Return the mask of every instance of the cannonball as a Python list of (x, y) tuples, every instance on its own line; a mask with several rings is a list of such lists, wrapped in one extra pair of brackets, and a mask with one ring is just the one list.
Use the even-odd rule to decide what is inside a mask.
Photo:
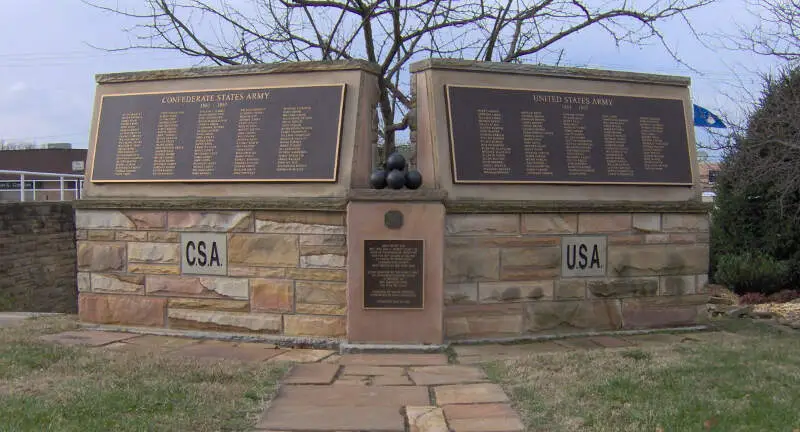
[(411, 170), (405, 173), (405, 186), (409, 189), (413, 189), (411, 190), (418, 189), (422, 184), (422, 177), (420, 172), (416, 170)]
[(394, 189), (401, 189), (405, 184), (405, 176), (403, 172), (397, 169), (390, 171), (386, 177), (386, 181), (389, 188)]
[(392, 170), (397, 170), (401, 171), (405, 170), (406, 165), (406, 161), (402, 154), (395, 152), (388, 157), (387, 162), (387, 169)]
[(369, 179), (370, 186), (374, 189), (384, 189), (387, 185), (387, 174), (385, 170), (380, 169), (372, 172)]

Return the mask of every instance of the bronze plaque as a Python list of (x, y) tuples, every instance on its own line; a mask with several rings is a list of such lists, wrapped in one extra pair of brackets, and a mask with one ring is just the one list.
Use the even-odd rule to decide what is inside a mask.
[(275, 87), (160, 93), (105, 95), (101, 98), (91, 182), (336, 182), (337, 176), (345, 84), (315, 86)]
[(424, 240), (364, 240), (364, 309), (422, 309), (424, 305), (424, 290), (423, 286), (424, 270)]
[(692, 168), (683, 100), (634, 97), (596, 94), (455, 86), (446, 86), (454, 183), (548, 183), (674, 185), (692, 186)]

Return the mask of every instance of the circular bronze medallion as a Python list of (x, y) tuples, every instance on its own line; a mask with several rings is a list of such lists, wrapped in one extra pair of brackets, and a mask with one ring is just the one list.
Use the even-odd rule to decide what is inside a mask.
[(394, 210), (390, 210), (385, 213), (384, 220), (385, 226), (390, 229), (400, 229), (403, 225), (403, 215), (400, 211)]

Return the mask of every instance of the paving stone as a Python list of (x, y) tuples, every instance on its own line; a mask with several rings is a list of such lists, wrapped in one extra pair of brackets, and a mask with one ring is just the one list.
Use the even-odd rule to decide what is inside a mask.
[(331, 384), (339, 368), (339, 365), (318, 363), (311, 364), (298, 364), (293, 367), (289, 376), (283, 382), (287, 384)]
[(446, 366), (413, 367), (409, 371), (409, 375), (416, 385), (434, 385), (461, 384), (483, 382), (487, 381), (485, 373), (476, 367), (464, 366), (448, 365)]
[(334, 354), (335, 352), (331, 350), (305, 349), (292, 349), (284, 352), (280, 355), (273, 358), (269, 361), (276, 362), (287, 362), (310, 363), (318, 362)]
[(285, 351), (276, 348), (272, 345), (255, 343), (239, 343), (208, 340), (182, 347), (172, 352), (176, 355), (203, 358), (223, 359), (253, 362), (264, 361), (281, 354)]
[(434, 389), (437, 405), (442, 406), (452, 404), (494, 403), (510, 402), (502, 388), (495, 384), (482, 383), (480, 384), (452, 385), (436, 387)]
[(341, 364), (348, 365), (394, 366), (414, 366), (445, 365), (448, 363), (446, 355), (442, 354), (346, 354), (342, 357)]
[(273, 403), (283, 406), (350, 407), (396, 407), (399, 411), (400, 407), (410, 405), (419, 405), (424, 406), (431, 405), (427, 387), (419, 387), (375, 386), (368, 387), (348, 386), (283, 386), (280, 390), (277, 397)]
[(492, 403), (488, 404), (448, 405), (444, 407), (444, 414), (448, 421), (459, 420), (487, 418), (502, 417), (512, 417), (517, 415), (511, 406), (508, 404)]
[(342, 376), (335, 381), (334, 381), (333, 385), (343, 385), (368, 386), (372, 384), (372, 378), (368, 376)]
[(433, 406), (406, 406), (406, 416), (410, 432), (449, 432), (442, 410), (443, 409)]
[(314, 431), (361, 431), (382, 432), (401, 432), (405, 431), (404, 419), (400, 412), (400, 407), (373, 406), (367, 407), (318, 407), (313, 405), (301, 406), (293, 405), (289, 406), (283, 405), (277, 400), (270, 407), (257, 425), (257, 429), (269, 429), (299, 431), (309, 432)]
[(448, 422), (452, 432), (524, 432), (524, 426), (518, 417), (503, 417), (485, 418), (481, 419), (477, 418), (471, 419), (455, 420)]
[(608, 336), (599, 336), (590, 338), (591, 341), (605, 348), (614, 348), (627, 347), (633, 344), (622, 339), (614, 337)]
[(78, 345), (96, 347), (106, 345), (112, 343), (139, 337), (139, 335), (130, 333), (112, 332), (89, 330), (77, 330), (41, 336), (39, 339), (43, 341), (65, 345)]
[(602, 347), (594, 342), (589, 338), (568, 338), (554, 341), (556, 344), (561, 345), (567, 348), (576, 349), (597, 349)]
[(152, 335), (144, 335), (131, 339), (125, 340), (125, 344), (130, 344), (163, 349), (168, 350), (176, 349), (182, 347), (198, 343), (201, 341), (197, 339), (164, 336)]
[(397, 376), (393, 376), (376, 376), (372, 378), (371, 385), (382, 386), (409, 386), (414, 384), (408, 377), (403, 375)]
[(323, 359), (321, 363), (339, 364), (342, 355), (336, 354), (330, 356)]
[(400, 367), (393, 367), (354, 365), (349, 365), (344, 367), (343, 371), (343, 375), (352, 375), (375, 376), (399, 376), (404, 374), (404, 368)]

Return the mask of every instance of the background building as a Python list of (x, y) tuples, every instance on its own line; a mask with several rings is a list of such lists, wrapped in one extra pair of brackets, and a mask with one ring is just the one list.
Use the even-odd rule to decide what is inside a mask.
[[(0, 142), (0, 201), (20, 201), (20, 175), (2, 172), (6, 171), (22, 171), (42, 173), (83, 175), (87, 153), (87, 149), (73, 149), (70, 143), (51, 143), (40, 145), (36, 145), (28, 143), (16, 143)], [(60, 182), (57, 177), (36, 175), (25, 175), (25, 201), (32, 201), (57, 200), (61, 199)], [(63, 180), (65, 190), (64, 199), (74, 199), (76, 189), (80, 186), (78, 180), (71, 178)]]

